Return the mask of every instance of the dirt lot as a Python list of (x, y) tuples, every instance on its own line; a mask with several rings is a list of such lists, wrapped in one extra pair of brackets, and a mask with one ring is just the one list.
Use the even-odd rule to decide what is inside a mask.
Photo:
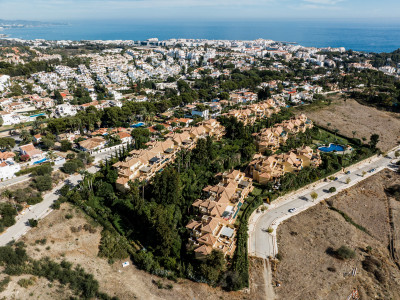
[[(384, 188), (400, 183), (400, 175), (388, 170), (384, 170), (360, 183), (350, 190), (345, 191), (286, 221), (278, 227), (278, 242), (279, 252), (282, 256), (275, 273), (274, 280), (281, 283), (275, 290), (279, 299), (347, 299), (354, 287), (358, 289), (361, 299), (400, 299), (400, 270), (389, 250), (389, 242), (399, 236), (400, 231), (399, 202), (387, 196)], [(356, 252), (355, 258), (344, 260), (337, 258), (328, 249), (337, 249), (343, 245), (347, 246)], [(364, 232), (348, 222), (338, 212), (331, 210), (328, 206), (333, 206), (346, 214), (357, 224), (365, 228), (368, 233)], [(353, 268), (357, 268), (356, 277), (344, 273), (351, 272)], [(392, 227), (389, 221), (390, 214), (394, 217)]]
[[(262, 288), (252, 283), (252, 293), (233, 292), (229, 293), (212, 288), (205, 284), (196, 283), (186, 280), (182, 280), (177, 283), (162, 279), (165, 286), (169, 283), (173, 285), (173, 290), (159, 289), (152, 281), (160, 279), (143, 271), (136, 269), (132, 264), (124, 269), (121, 265), (123, 261), (118, 261), (111, 265), (105, 260), (97, 257), (101, 228), (96, 226), (80, 212), (74, 209), (68, 204), (63, 204), (60, 210), (53, 212), (39, 223), (38, 227), (31, 230), (21, 239), (27, 244), (28, 255), (36, 259), (47, 256), (57, 261), (66, 260), (82, 266), (88, 272), (94, 275), (99, 282), (101, 291), (106, 292), (110, 295), (117, 296), (121, 299), (191, 299), (228, 299), (232, 300), (241, 299), (262, 299), (255, 296)], [(36, 284), (27, 288), (20, 287), (17, 283), (20, 277), (13, 277), (6, 290), (0, 294), (0, 298), (13, 299), (68, 299), (70, 291), (67, 291), (57, 283), (50, 284), (46, 279), (38, 278)], [(251, 278), (258, 279), (257, 271), (262, 269), (255, 268), (252, 273)], [(85, 224), (90, 224), (92, 228), (92, 233), (82, 228)], [(71, 227), (78, 228), (82, 227), (80, 231), (72, 232)], [(73, 216), (70, 220), (64, 217), (69, 214)], [(46, 238), (44, 245), (39, 241)], [(30, 274), (22, 277), (29, 278)], [(4, 275), (0, 275), (1, 280)]]
[(317, 124), (327, 128), (327, 123), (331, 123), (329, 129), (339, 129), (339, 133), (349, 137), (353, 137), (353, 131), (355, 131), (355, 137), (361, 139), (365, 137), (368, 141), (372, 133), (377, 133), (380, 137), (380, 141), (378, 144), (382, 151), (386, 151), (397, 145), (400, 140), (400, 115), (393, 113), (378, 110), (374, 108), (362, 105), (351, 99), (343, 100), (336, 96), (330, 96), (333, 100), (331, 105), (321, 109), (312, 109), (305, 107), (301, 110)]

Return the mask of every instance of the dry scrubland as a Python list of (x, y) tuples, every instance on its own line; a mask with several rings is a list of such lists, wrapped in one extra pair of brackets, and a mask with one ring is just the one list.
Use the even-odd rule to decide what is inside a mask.
[[(29, 231), (21, 240), (26, 243), (29, 256), (38, 259), (47, 256), (58, 262), (64, 259), (71, 262), (75, 265), (80, 264), (89, 273), (93, 274), (100, 284), (100, 290), (112, 296), (118, 296), (120, 300), (143, 299), (226, 299), (234, 300), (239, 299), (257, 299), (256, 293), (251, 294), (238, 292), (227, 293), (219, 289), (214, 289), (205, 284), (195, 283), (188, 280), (182, 280), (177, 283), (157, 277), (135, 268), (132, 264), (128, 267), (122, 269), (121, 260), (111, 265), (104, 259), (97, 257), (100, 238), (101, 227), (97, 226), (69, 204), (63, 204), (60, 210), (53, 211), (49, 216), (39, 222), (39, 226)], [(11, 299), (38, 299), (42, 300), (67, 299), (72, 295), (70, 291), (56, 282), (51, 283), (43, 278), (37, 278), (35, 284), (25, 288), (17, 284), (18, 280), (22, 278), (32, 278), (31, 274), (26, 276), (13, 277), (6, 290), (0, 294), (0, 298)], [(171, 283), (174, 287), (170, 290), (165, 288), (159, 289), (154, 282), (159, 280), (166, 286)], [(0, 280), (5, 276), (0, 275)], [(256, 279), (259, 276), (255, 274)]]
[[(361, 139), (364, 137), (368, 140), (373, 133), (380, 135), (380, 141), (377, 146), (383, 151), (387, 151), (397, 145), (400, 140), (400, 115), (398, 114), (378, 110), (374, 108), (362, 105), (351, 99), (344, 101), (337, 96), (330, 96), (333, 100), (331, 105), (321, 109), (308, 107), (299, 108), (299, 110), (304, 112), (318, 125), (332, 129), (330, 130), (338, 129), (339, 133), (349, 137), (353, 137), (353, 131), (355, 131), (355, 137)], [(332, 124), (328, 127), (328, 123)]]
[[(282, 286), (275, 289), (279, 299), (299, 299), (346, 299), (354, 287), (358, 288), (362, 299), (400, 299), (400, 271), (398, 258), (389, 251), (389, 244), (394, 241), (395, 248), (399, 250), (398, 239), (400, 235), (400, 203), (385, 192), (386, 188), (395, 184), (400, 184), (400, 175), (388, 170), (384, 170), (360, 183), (351, 189), (343, 192), (316, 206), (290, 219), (279, 226), (278, 231), (278, 240), (279, 252), (282, 256), (282, 260), (278, 263), (273, 282), (280, 282)], [(353, 259), (341, 260), (329, 254), (329, 248), (337, 249), (343, 245), (355, 250), (357, 256)], [(364, 232), (348, 222), (337, 212), (330, 209), (330, 205), (342, 211), (347, 215), (357, 224), (365, 228), (368, 233)], [(353, 268), (357, 268), (357, 275), (344, 277), (344, 273), (350, 272)], [(389, 225), (392, 219), (393, 225)]]

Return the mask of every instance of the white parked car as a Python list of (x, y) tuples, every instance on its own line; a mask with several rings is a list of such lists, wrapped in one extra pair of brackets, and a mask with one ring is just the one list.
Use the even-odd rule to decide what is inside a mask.
[(292, 208), (288, 210), (291, 214), (292, 213), (296, 211), (296, 208)]

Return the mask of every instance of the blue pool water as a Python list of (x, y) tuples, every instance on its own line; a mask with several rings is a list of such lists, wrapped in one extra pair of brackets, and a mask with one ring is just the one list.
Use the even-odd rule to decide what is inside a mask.
[(240, 210), (240, 206), (241, 207), (243, 203), (240, 202), (238, 205), (237, 211), (235, 213), (233, 217), (233, 219), (235, 219), (237, 215)]
[(136, 128), (141, 127), (145, 125), (143, 122), (142, 122), (135, 124), (131, 125), (132, 128)]
[(340, 152), (344, 151), (344, 147), (340, 145), (332, 144), (330, 144), (329, 147), (319, 147), (318, 149), (323, 152), (331, 152), (335, 151)]
[(41, 113), (39, 114), (29, 116), (32, 118), (45, 115), (45, 113)]
[(47, 158), (43, 158), (45, 159), (42, 159), (33, 163), (35, 166), (35, 164), (39, 164), (44, 162), (47, 161)]

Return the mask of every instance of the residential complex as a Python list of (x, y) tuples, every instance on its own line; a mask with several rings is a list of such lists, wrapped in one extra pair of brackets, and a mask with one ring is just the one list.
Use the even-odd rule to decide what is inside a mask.
[(314, 123), (303, 114), (301, 115), (281, 123), (276, 124), (271, 128), (266, 128), (262, 130), (258, 133), (254, 135), (256, 139), (256, 143), (259, 152), (263, 153), (267, 150), (270, 150), (274, 152), (279, 149), (280, 146), (285, 144), (289, 136), (300, 132), (304, 133), (307, 129), (311, 129)]
[(252, 162), (249, 165), (249, 173), (255, 182), (262, 184), (273, 181), (277, 181), (282, 176), (286, 173), (295, 173), (306, 167), (317, 167), (322, 163), (319, 150), (314, 151), (314, 150), (307, 146), (306, 147), (295, 149), (285, 154), (277, 154), (267, 157), (260, 154), (255, 155)]
[(198, 199), (192, 205), (194, 210), (198, 217), (185, 226), (190, 232), (191, 236), (188, 243), (188, 248), (193, 249), (197, 258), (202, 259), (209, 255), (213, 249), (222, 251), (224, 255), (232, 257), (236, 248), (236, 229), (234, 225), (238, 215), (240, 208), (243, 204), (245, 199), (253, 188), (251, 178), (246, 177), (244, 173), (234, 169), (233, 171), (222, 174), (222, 180), (217, 186), (208, 186), (203, 189), (204, 195), (204, 199)]
[(129, 188), (128, 182), (137, 180), (142, 181), (149, 181), (155, 174), (161, 170), (168, 164), (174, 161), (178, 152), (182, 150), (192, 150), (195, 146), (198, 139), (210, 136), (218, 139), (224, 134), (224, 128), (215, 120), (208, 120), (199, 126), (184, 128), (182, 133), (170, 133), (165, 141), (156, 141), (147, 143), (148, 148), (144, 149), (130, 151), (130, 156), (122, 162), (117, 162), (114, 166), (118, 171), (117, 188), (122, 191)]
[(252, 125), (257, 120), (270, 117), (271, 115), (280, 111), (280, 108), (278, 103), (271, 99), (269, 100), (249, 105), (243, 106), (239, 109), (235, 109), (231, 110), (227, 113), (224, 114), (224, 116), (231, 117), (235, 117), (239, 121), (243, 122), (245, 126), (246, 125)]

